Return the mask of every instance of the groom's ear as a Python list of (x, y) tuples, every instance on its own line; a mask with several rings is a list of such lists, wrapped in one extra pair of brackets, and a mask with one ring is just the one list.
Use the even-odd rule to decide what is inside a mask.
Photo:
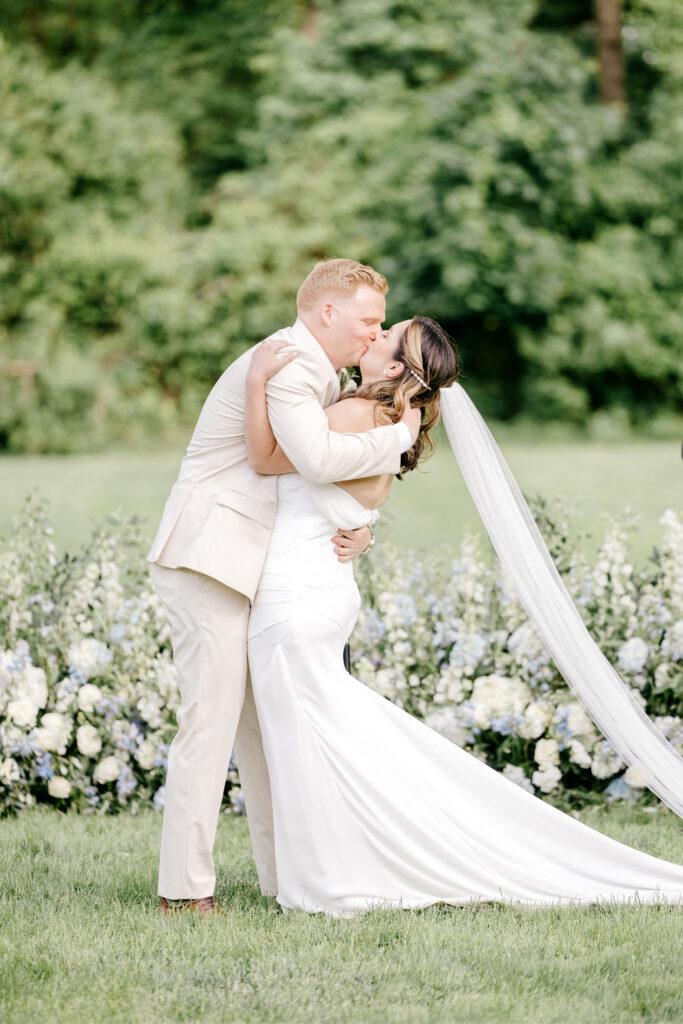
[(321, 306), (320, 311), (321, 320), (325, 326), (330, 326), (334, 307), (333, 303), (328, 301)]
[(405, 368), (403, 363), (399, 361), (393, 361), (385, 370), (385, 375), (387, 379), (394, 379), (401, 375)]

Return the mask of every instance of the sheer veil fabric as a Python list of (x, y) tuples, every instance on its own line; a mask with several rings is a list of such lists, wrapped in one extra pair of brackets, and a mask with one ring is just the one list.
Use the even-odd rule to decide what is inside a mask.
[(467, 486), (499, 558), (514, 585), (520, 601), (568, 685), (626, 763), (639, 771), (650, 790), (683, 818), (683, 759), (639, 706), (626, 685), (592, 639), (557, 570), (523, 496), (488, 427), (462, 387), (456, 383), (440, 392), (442, 413), (448, 439)]

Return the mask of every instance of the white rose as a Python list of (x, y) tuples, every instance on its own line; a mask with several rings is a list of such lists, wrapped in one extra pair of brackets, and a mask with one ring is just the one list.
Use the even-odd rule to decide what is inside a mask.
[(8, 785), (19, 780), (20, 776), (20, 772), (19, 765), (13, 757), (7, 757), (0, 764), (0, 782)]
[(99, 784), (115, 781), (119, 776), (121, 768), (121, 763), (117, 757), (112, 755), (105, 758), (96, 765), (93, 775), (94, 781)]
[(545, 764), (541, 769), (534, 772), (532, 776), (532, 784), (545, 793), (548, 793), (555, 789), (561, 778), (561, 773), (559, 768), (551, 764)]
[(557, 741), (553, 739), (539, 739), (536, 744), (534, 752), (534, 760), (543, 768), (553, 765), (559, 764), (559, 746)]
[(102, 696), (100, 688), (94, 684), (86, 683), (78, 691), (78, 708), (85, 713), (91, 713), (95, 708)]
[(630, 787), (637, 788), (643, 788), (647, 786), (645, 780), (639, 771), (635, 768), (629, 767), (624, 774), (623, 778)]
[(50, 751), (65, 755), (68, 742), (70, 738), (73, 726), (72, 720), (58, 712), (50, 712), (43, 715), (38, 728), (34, 729), (31, 735), (35, 742), (45, 751)]
[(157, 744), (149, 739), (145, 739), (136, 752), (134, 756), (143, 770), (148, 771), (152, 769), (157, 756)]
[(10, 701), (7, 707), (7, 717), (17, 725), (23, 728), (33, 728), (36, 723), (38, 709), (34, 702), (27, 697), (20, 697), (20, 698)]
[(518, 730), (521, 737), (530, 739), (532, 738), (536, 739), (543, 734), (551, 718), (552, 713), (550, 708), (546, 702), (541, 700), (535, 700), (524, 710), (523, 721)]
[(80, 753), (88, 757), (94, 757), (99, 753), (102, 747), (102, 743), (98, 731), (93, 725), (86, 724), (79, 727), (76, 734), (77, 747)]
[(60, 799), (67, 799), (71, 792), (71, 783), (65, 778), (58, 775), (53, 775), (48, 781), (48, 792), (50, 796)]

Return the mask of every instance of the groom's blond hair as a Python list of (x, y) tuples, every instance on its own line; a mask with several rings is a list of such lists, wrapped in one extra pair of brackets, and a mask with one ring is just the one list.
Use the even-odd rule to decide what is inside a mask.
[(297, 294), (297, 308), (299, 312), (310, 310), (318, 303), (329, 298), (339, 298), (352, 296), (360, 285), (368, 285), (384, 296), (388, 290), (388, 283), (385, 277), (371, 267), (350, 259), (336, 258), (317, 263), (302, 284)]

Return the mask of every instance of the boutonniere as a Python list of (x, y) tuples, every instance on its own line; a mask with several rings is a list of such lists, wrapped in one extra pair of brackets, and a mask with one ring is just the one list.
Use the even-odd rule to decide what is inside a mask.
[(355, 374), (356, 368), (342, 368), (339, 372), (340, 393), (342, 394), (346, 392), (356, 390), (357, 386), (357, 381), (355, 378)]

